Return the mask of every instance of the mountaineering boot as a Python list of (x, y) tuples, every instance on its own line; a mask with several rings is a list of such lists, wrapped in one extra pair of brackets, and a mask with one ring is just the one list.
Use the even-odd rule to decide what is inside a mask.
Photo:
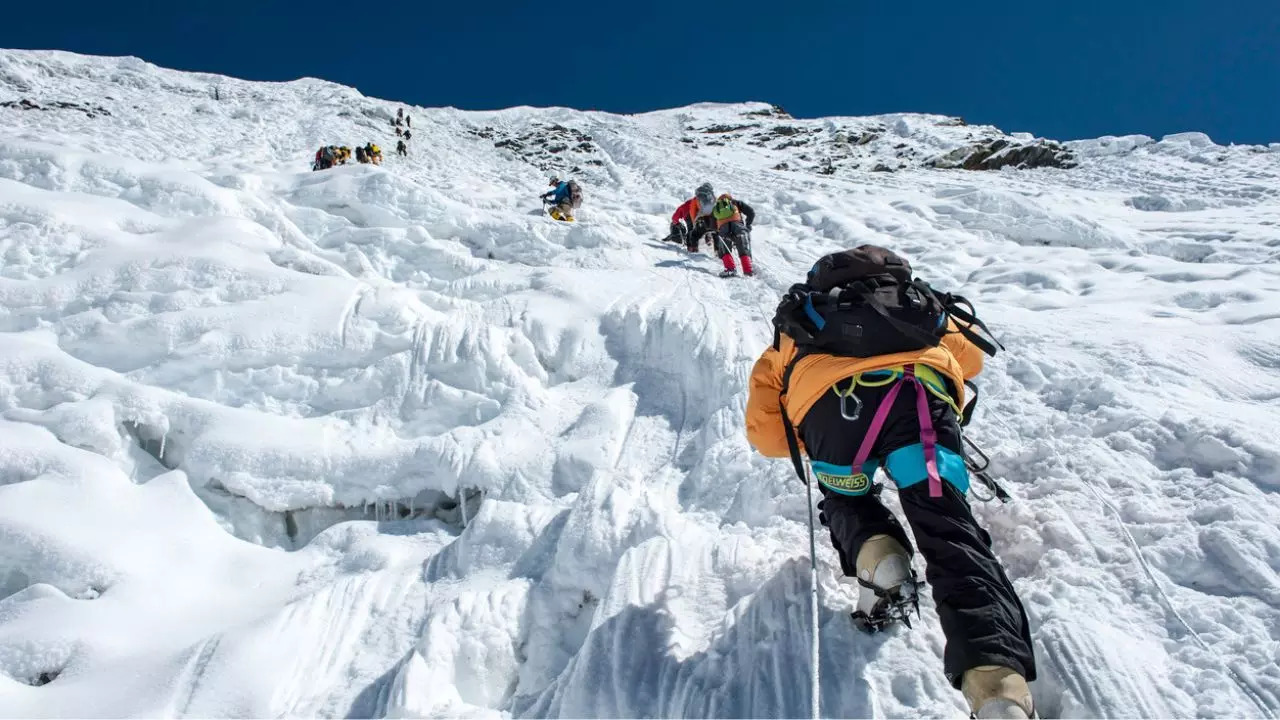
[(727, 253), (720, 257), (724, 266), (724, 270), (720, 273), (720, 277), (731, 277), (737, 274), (735, 265), (731, 254)]
[(746, 255), (740, 255), (739, 257), (743, 272), (743, 276), (750, 277), (754, 275), (754, 270), (751, 257)]
[(735, 269), (724, 269), (719, 273), (719, 277), (723, 278), (727, 278), (736, 277), (737, 273)]
[(860, 548), (855, 562), (859, 592), (854, 619), (860, 628), (867, 632), (876, 632), (900, 619), (910, 628), (910, 614), (912, 610), (918, 611), (917, 582), (910, 565), (910, 558), (905, 549), (897, 540), (886, 534), (877, 534), (867, 539)]
[(970, 705), (973, 717), (981, 719), (1024, 720), (1035, 717), (1033, 700), (1026, 680), (1011, 668), (992, 665), (974, 667), (965, 672), (962, 679), (961, 690)]

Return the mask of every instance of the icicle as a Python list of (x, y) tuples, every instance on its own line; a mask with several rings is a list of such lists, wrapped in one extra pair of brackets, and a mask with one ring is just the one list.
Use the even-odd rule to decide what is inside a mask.
[(163, 465), (164, 461), (167, 436), (167, 430), (162, 432), (162, 436), (160, 440), (159, 460)]
[(466, 495), (464, 489), (460, 489), (459, 494), (461, 514), (461, 523), (464, 528), (467, 524), (467, 514)]
[(412, 518), (414, 514), (414, 497), (410, 497), (408, 503), (409, 518)]

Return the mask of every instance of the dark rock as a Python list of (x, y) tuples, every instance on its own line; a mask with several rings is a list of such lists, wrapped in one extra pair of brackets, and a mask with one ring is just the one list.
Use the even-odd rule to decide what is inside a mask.
[(733, 126), (721, 124), (717, 124), (702, 130), (703, 133), (710, 134), (720, 134), (745, 130), (760, 127), (758, 124), (739, 125)]
[(778, 126), (772, 129), (773, 134), (783, 136), (793, 136), (804, 132), (799, 128), (792, 126), (783, 126)]
[(25, 684), (35, 687), (47, 685), (58, 677), (61, 671), (59, 670), (40, 671), (35, 677), (30, 677), (24, 680)]
[(782, 162), (772, 168), (779, 171), (791, 170), (787, 162)]
[(940, 169), (996, 170), (1006, 167), (1024, 169), (1050, 167), (1055, 168), (1071, 168), (1077, 165), (1074, 154), (1061, 144), (1050, 140), (1039, 140), (1015, 143), (1005, 138), (999, 138), (959, 148), (928, 161), (927, 165)]
[(24, 98), (18, 101), (10, 101), (0, 102), (0, 107), (24, 110), (50, 111), (57, 110), (72, 110), (84, 113), (89, 118), (95, 118), (99, 115), (110, 116), (110, 112), (103, 107), (64, 101), (55, 101), (49, 106), (42, 106), (31, 100)]
[(888, 166), (882, 163), (878, 163), (872, 168), (872, 172), (893, 172), (894, 170)]
[(770, 109), (763, 109), (744, 113), (744, 116), (773, 117), (792, 119), (792, 116), (780, 106), (776, 105), (771, 105)]

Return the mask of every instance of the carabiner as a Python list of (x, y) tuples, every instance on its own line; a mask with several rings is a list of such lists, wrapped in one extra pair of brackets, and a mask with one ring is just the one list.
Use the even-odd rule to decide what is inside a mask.
[[(840, 398), (840, 412), (842, 417), (848, 421), (853, 422), (859, 419), (862, 409), (863, 403), (859, 397), (855, 394), (858, 386), (858, 375), (855, 375), (850, 378), (850, 385), (847, 391), (842, 391), (839, 386), (838, 382), (831, 386), (832, 391)], [(855, 404), (852, 414), (848, 411), (847, 402), (851, 397)]]
[[(848, 394), (840, 394), (840, 412), (842, 417), (848, 421), (853, 422), (858, 420), (863, 406), (862, 400), (853, 392), (853, 387)], [(852, 414), (848, 412), (846, 402), (851, 399), (854, 401), (855, 405)]]

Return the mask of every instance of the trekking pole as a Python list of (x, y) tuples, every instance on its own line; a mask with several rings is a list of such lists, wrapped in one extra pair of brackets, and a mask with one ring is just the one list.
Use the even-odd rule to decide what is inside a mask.
[(808, 505), (810, 563), (811, 567), (810, 583), (811, 587), (810, 601), (811, 619), (811, 717), (815, 720), (820, 719), (820, 682), (819, 669), (820, 665), (819, 622), (818, 615), (819, 605), (815, 534), (814, 509), (812, 483), (806, 479), (806, 486)]

